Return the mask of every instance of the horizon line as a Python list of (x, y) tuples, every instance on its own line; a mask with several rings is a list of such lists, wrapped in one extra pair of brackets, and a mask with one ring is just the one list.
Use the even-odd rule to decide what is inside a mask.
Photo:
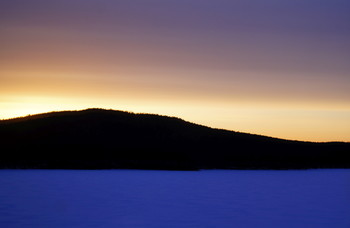
[(9, 121), (31, 117), (54, 113), (73, 112), (79, 112), (91, 110), (97, 110), (110, 111), (123, 112), (131, 114), (140, 115), (153, 115), (167, 117), (172, 118), (176, 118), (189, 123), (198, 125), (206, 127), (213, 129), (223, 130), (233, 132), (266, 137), (276, 139), (282, 140), (299, 142), (314, 143), (350, 143), (350, 141), (310, 141), (291, 139), (282, 138), (273, 136), (260, 134), (244, 132), (233, 130), (213, 127), (194, 122), (188, 121), (182, 118), (176, 116), (172, 116), (161, 114), (156, 113), (136, 112), (125, 110), (118, 110), (110, 108), (102, 108), (95, 107), (91, 108), (78, 109), (62, 110), (56, 110), (44, 112), (27, 114), (28, 115), (14, 117), (5, 119), (0, 119), (0, 122), (5, 121)]

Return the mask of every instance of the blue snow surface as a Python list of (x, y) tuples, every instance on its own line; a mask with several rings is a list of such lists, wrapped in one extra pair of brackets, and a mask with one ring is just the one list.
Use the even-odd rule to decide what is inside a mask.
[(325, 227), (350, 228), (350, 170), (335, 169), (333, 170), (273, 171), (246, 171), (224, 170), (200, 171), (158, 171), (124, 170), (75, 171), (71, 170), (0, 170), (0, 227), (9, 228), (39, 228), (43, 227), (86, 228), (139, 228), (173, 228), (177, 227), (220, 228), (280, 227), (287, 228), (314, 227), (321, 228)]

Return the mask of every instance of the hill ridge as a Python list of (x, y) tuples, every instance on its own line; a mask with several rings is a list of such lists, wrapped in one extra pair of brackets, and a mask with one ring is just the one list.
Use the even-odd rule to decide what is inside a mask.
[(285, 169), (308, 168), (350, 168), (350, 163), (347, 157), (350, 152), (350, 143), (338, 142), (330, 142), (318, 143), (288, 140), (265, 136), (213, 128), (189, 122), (179, 118), (161, 115), (129, 112), (94, 108), (77, 111), (61, 111), (44, 113), (0, 121), (0, 141), (2, 146), (0, 162), (0, 168), (66, 168), (89, 169), (123, 168), (162, 169), (180, 169), (193, 170), (209, 168), (238, 169)]
[(0, 119), (0, 124), (3, 124), (19, 122), (48, 117), (58, 115), (62, 115), (74, 113), (95, 112), (117, 112), (130, 114), (137, 115), (149, 116), (162, 117), (171, 119), (175, 119), (186, 122), (191, 124), (208, 128), (212, 129), (225, 131), (244, 134), (258, 136), (282, 140), (290, 141), (307, 142), (312, 142), (310, 141), (294, 140), (281, 138), (272, 136), (268, 136), (259, 134), (244, 132), (243, 132), (232, 130), (222, 128), (218, 128), (205, 125), (189, 121), (186, 120), (175, 116), (170, 116), (152, 113), (141, 113), (129, 111), (109, 109), (97, 108), (86, 108), (88, 109), (76, 110), (72, 110), (54, 111), (34, 114), (30, 114), (25, 116), (21, 116), (7, 119)]

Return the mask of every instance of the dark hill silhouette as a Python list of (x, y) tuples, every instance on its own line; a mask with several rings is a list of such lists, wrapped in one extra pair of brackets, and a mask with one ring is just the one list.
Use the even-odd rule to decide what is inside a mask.
[(137, 114), (120, 111), (97, 109), (89, 109), (81, 111), (72, 111), (54, 112), (0, 121), (0, 137), (1, 147), (0, 168), (37, 168), (60, 169), (102, 169), (119, 168), (185, 170), (210, 169), (292, 169), (315, 168), (350, 168), (350, 163), (348, 157), (350, 153), (350, 143), (335, 142), (331, 143), (317, 143), (286, 140), (219, 129), (215, 129), (184, 121), (178, 118), (147, 114)]

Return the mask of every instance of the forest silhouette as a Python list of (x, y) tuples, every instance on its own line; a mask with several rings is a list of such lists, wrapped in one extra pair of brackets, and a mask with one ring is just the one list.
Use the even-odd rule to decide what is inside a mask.
[(150, 169), (173, 170), (226, 169), (297, 169), (320, 168), (350, 168), (349, 156), (350, 152), (350, 143), (340, 142), (318, 143), (286, 140), (263, 136), (212, 128), (188, 122), (178, 118), (149, 114), (137, 114), (128, 112), (102, 109), (89, 109), (80, 111), (71, 111), (53, 112), (0, 121), (0, 137), (1, 147), (0, 168), (39, 169)]

